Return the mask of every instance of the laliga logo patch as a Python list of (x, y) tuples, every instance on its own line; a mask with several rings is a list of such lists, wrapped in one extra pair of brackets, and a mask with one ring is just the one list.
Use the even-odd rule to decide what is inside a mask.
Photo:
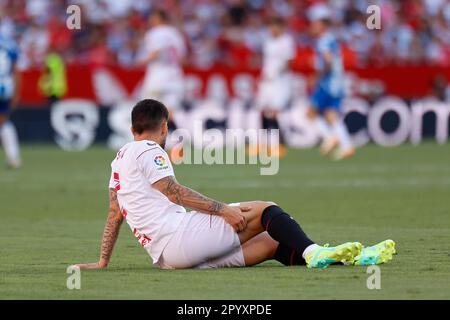
[(158, 170), (167, 168), (168, 167), (166, 163), (166, 159), (162, 155), (158, 155), (154, 157), (154, 162)]

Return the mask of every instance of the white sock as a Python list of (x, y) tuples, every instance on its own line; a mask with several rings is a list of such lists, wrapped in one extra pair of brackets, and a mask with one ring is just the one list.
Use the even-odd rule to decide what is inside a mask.
[(331, 129), (327, 122), (320, 116), (316, 118), (314, 122), (318, 129), (320, 134), (321, 138), (325, 139), (329, 138), (332, 134)]
[(316, 244), (312, 244), (310, 245), (306, 248), (302, 254), (302, 257), (305, 258), (305, 257), (308, 253), (313, 251), (320, 247), (320, 246)]
[(353, 147), (350, 136), (344, 123), (342, 120), (338, 120), (332, 125), (332, 129), (334, 133), (337, 137), (340, 143), (342, 149), (346, 150)]
[(0, 139), (6, 154), (7, 160), (10, 163), (20, 163), (20, 157), (18, 139), (16, 130), (13, 124), (9, 120), (0, 126)]

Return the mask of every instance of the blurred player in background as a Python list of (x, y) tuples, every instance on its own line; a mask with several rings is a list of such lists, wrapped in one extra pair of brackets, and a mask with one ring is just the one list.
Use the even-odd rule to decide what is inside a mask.
[(19, 87), (19, 72), (16, 64), (18, 57), (18, 51), (15, 42), (0, 35), (0, 139), (6, 155), (6, 160), (8, 168), (19, 168), (21, 163), (17, 133), (15, 128), (11, 121), (9, 121), (9, 115), (17, 103)]
[(168, 107), (170, 113), (169, 130), (173, 132), (176, 128), (173, 116), (174, 112), (181, 107), (184, 93), (183, 82), (184, 82), (183, 75), (182, 63), (186, 53), (186, 45), (182, 34), (174, 27), (169, 24), (169, 18), (166, 12), (162, 10), (155, 10), (150, 16), (149, 20), (150, 26), (150, 30), (145, 34), (143, 46), (142, 59), (139, 59), (141, 64), (147, 66), (142, 91), (142, 98), (153, 98), (163, 101)]
[[(279, 17), (273, 17), (269, 23), (269, 33), (263, 44), (263, 59), (262, 74), (258, 89), (256, 100), (256, 107), (261, 110), (262, 120), (262, 125), (264, 129), (279, 129), (278, 118), (278, 113), (289, 105), (291, 98), (291, 80), (290, 63), (295, 58), (296, 50), (294, 39), (284, 30), (284, 21)], [(284, 140), (281, 134), (280, 146), (271, 146), (271, 155), (276, 155), (283, 156), (286, 152), (284, 145)]]
[(48, 100), (50, 105), (51, 105), (59, 100), (64, 97), (67, 92), (67, 83), (66, 68), (65, 63), (61, 55), (56, 48), (52, 48), (46, 56), (45, 58), (44, 65), (45, 68), (43, 73), (39, 79), (38, 85), (41, 92)]
[(340, 47), (338, 42), (329, 29), (331, 15), (330, 10), (326, 5), (320, 4), (312, 7), (308, 10), (308, 16), (311, 22), (311, 33), (316, 39), (315, 52), (316, 50), (316, 64), (317, 74), (315, 86), (311, 99), (311, 106), (308, 112), (308, 116), (315, 121), (320, 133), (322, 139), (321, 152), (324, 156), (333, 152), (339, 145), (339, 148), (335, 154), (335, 160), (347, 158), (353, 155), (355, 151), (341, 113), (341, 103), (344, 96), (344, 85), (343, 81), (344, 71)]

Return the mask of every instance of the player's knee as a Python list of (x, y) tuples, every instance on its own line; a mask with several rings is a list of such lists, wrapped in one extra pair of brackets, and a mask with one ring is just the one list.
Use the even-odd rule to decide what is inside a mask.
[(265, 209), (271, 206), (277, 205), (276, 203), (271, 201), (266, 201), (258, 200), (250, 203), (248, 205), (252, 207), (252, 211), (255, 218), (261, 217), (261, 216)]
[(333, 110), (329, 110), (325, 112), (324, 116), (327, 122), (330, 124), (334, 123), (337, 119), (338, 117), (337, 113)]
[(258, 206), (260, 209), (262, 211), (268, 207), (272, 206), (277, 205), (275, 202), (269, 201), (258, 201)]
[(276, 205), (278, 204), (272, 201), (266, 201), (265, 204), (266, 202), (266, 207), (272, 206), (274, 205), (278, 206)]
[(268, 108), (266, 109), (264, 109), (262, 113), (263, 117), (270, 119), (276, 119), (277, 117), (277, 112), (274, 110), (272, 110)]

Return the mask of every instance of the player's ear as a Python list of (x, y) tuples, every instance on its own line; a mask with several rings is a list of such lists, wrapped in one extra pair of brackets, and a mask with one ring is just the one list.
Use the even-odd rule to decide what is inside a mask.
[(168, 130), (168, 121), (162, 121), (161, 128), (161, 135), (165, 136), (167, 134)]

